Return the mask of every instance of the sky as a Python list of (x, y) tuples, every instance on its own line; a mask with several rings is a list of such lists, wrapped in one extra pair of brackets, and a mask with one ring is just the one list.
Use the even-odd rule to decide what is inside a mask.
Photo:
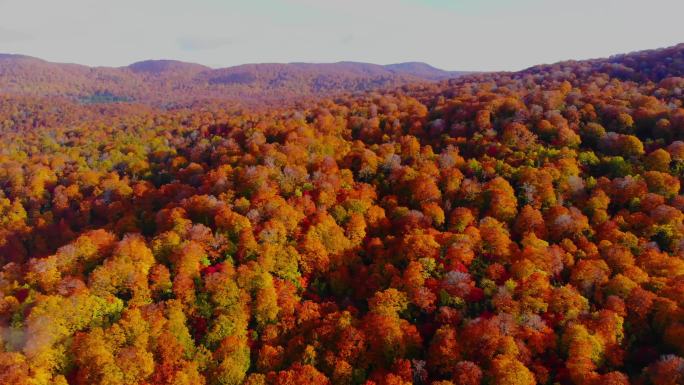
[(341, 1), (311, 0), (0, 0), (0, 53), (15, 53), (39, 57), (50, 61), (75, 63), (96, 66), (122, 66), (146, 59), (174, 59), (218, 67), (261, 62), (333, 62), (347, 60), (386, 64), (409, 61), (422, 61), (443, 69), (479, 71), (522, 69), (533, 65), (563, 60), (605, 57), (614, 54), (669, 46), (684, 42), (684, 0), (345, 0)]

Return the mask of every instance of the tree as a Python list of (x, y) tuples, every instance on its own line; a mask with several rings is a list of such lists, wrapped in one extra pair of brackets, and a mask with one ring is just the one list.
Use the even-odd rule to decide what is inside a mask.
[(478, 385), (482, 383), (483, 373), (480, 367), (476, 364), (470, 361), (459, 361), (455, 366), (453, 377), (454, 383), (466, 385)]
[(148, 273), (155, 261), (152, 253), (141, 236), (129, 235), (118, 243), (111, 257), (107, 258), (104, 263), (93, 271), (89, 278), (89, 286), (93, 292), (99, 295), (114, 294), (120, 296), (134, 304), (142, 305), (152, 300), (147, 278)]
[[(439, 328), (431, 340), (428, 352), (428, 364), (431, 370), (441, 375), (452, 374), (456, 373), (456, 365), (461, 359), (461, 354), (455, 329), (448, 324)], [(463, 377), (467, 377), (466, 372)]]
[(671, 156), (666, 150), (662, 149), (658, 149), (650, 153), (649, 153), (644, 163), (647, 168), (652, 171), (667, 172), (669, 171), (671, 160)]
[(309, 365), (301, 365), (297, 364), (292, 366), (292, 368), (278, 372), (270, 372), (267, 376), (267, 383), (275, 385), (326, 385), (331, 383), (328, 378), (313, 367)]
[(488, 208), (486, 214), (503, 222), (507, 222), (515, 218), (517, 211), (517, 200), (513, 189), (509, 183), (504, 179), (500, 177), (496, 177), (487, 183), (484, 187), (485, 192), (488, 202)]
[(75, 360), (79, 367), (76, 380), (80, 384), (125, 384), (142, 382), (154, 372), (154, 361), (153, 354), (146, 349), (149, 342), (149, 326), (138, 309), (126, 311), (117, 323), (107, 328), (97, 327), (87, 332), (78, 333), (75, 338), (73, 349)]
[(514, 358), (506, 356), (500, 355), (492, 361), (492, 372), (491, 374), (494, 384), (501, 385), (534, 385), (537, 383), (533, 375), (526, 366)]
[(222, 340), (217, 350), (214, 352), (213, 357), (215, 364), (210, 379), (210, 383), (224, 385), (236, 385), (241, 384), (250, 365), (250, 351), (245, 337), (228, 336)]
[(684, 380), (684, 373), (682, 373), (681, 368), (682, 364), (684, 364), (684, 358), (673, 355), (665, 355), (647, 369), (650, 381), (655, 385), (674, 385), (680, 383)]
[(512, 243), (510, 239), (508, 231), (502, 223), (491, 217), (485, 217), (480, 222), (479, 227), (482, 240), (482, 246), (485, 253), (493, 258), (505, 261), (510, 257)]
[(313, 220), (314, 225), (309, 228), (302, 241), (302, 248), (304, 252), (302, 256), (302, 270), (306, 273), (317, 271), (325, 272), (329, 269), (331, 265), (335, 266), (342, 262), (334, 259), (351, 247), (351, 242), (345, 235), (344, 231), (335, 221), (331, 216), (320, 212)]

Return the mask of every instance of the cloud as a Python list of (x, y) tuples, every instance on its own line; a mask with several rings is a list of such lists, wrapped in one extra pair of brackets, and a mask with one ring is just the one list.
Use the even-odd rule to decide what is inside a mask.
[(33, 37), (32, 35), (20, 31), (12, 30), (0, 27), (0, 43), (8, 43), (24, 41), (32, 39)]
[(177, 44), (180, 49), (184, 51), (195, 51), (212, 50), (234, 43), (233, 39), (229, 38), (217, 37), (209, 37), (187, 36), (177, 38)]

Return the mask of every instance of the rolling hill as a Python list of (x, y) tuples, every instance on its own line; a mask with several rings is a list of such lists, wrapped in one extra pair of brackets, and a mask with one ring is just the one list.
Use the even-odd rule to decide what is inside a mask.
[(356, 92), (396, 87), (411, 83), (441, 80), (459, 76), (461, 72), (444, 71), (422, 63), (402, 63), (383, 66), (369, 63), (343, 62), (322, 64), (300, 63), (282, 64), (278, 63), (250, 64), (214, 69), (202, 65), (172, 60), (150, 60), (137, 62), (125, 67), (91, 67), (74, 64), (53, 63), (29, 56), (2, 54), (0, 58), (0, 92), (4, 94), (42, 97), (57, 96), (75, 99), (85, 103), (120, 101), (132, 101), (154, 105), (163, 105), (201, 100), (266, 101), (281, 102), (288, 99), (305, 97), (328, 96), (342, 92)]

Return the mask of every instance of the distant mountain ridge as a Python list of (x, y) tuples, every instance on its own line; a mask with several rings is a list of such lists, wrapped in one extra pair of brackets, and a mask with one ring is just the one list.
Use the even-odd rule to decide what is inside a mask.
[(247, 68), (257, 69), (262, 68), (277, 67), (284, 68), (288, 67), (303, 70), (337, 71), (342, 70), (359, 74), (364, 73), (370, 75), (393, 74), (415, 76), (428, 79), (440, 80), (458, 76), (467, 72), (459, 71), (451, 71), (443, 70), (422, 62), (408, 62), (384, 65), (375, 64), (363, 62), (345, 61), (330, 63), (309, 63), (303, 62), (281, 63), (252, 63), (213, 69), (204, 65), (174, 60), (160, 59), (162, 60), (147, 60), (134, 63), (122, 68), (127, 68), (137, 72), (146, 72), (157, 73), (178, 70), (217, 71), (232, 71)]
[(0, 93), (43, 97), (60, 96), (87, 102), (128, 101), (157, 105), (202, 99), (231, 100), (246, 102), (264, 100), (276, 101), (296, 97), (330, 96), (342, 92), (357, 92), (396, 87), (411, 83), (437, 81), (457, 77), (466, 72), (441, 70), (424, 63), (413, 62), (384, 65), (357, 62), (315, 63), (275, 63), (247, 64), (230, 67), (213, 69), (203, 65), (173, 60), (149, 60), (137, 62), (124, 67), (92, 67), (75, 64), (55, 63), (24, 55), (0, 54)]
[(161, 73), (165, 72), (186, 71), (196, 71), (198, 72), (211, 70), (211, 68), (203, 65), (174, 60), (147, 60), (145, 61), (136, 62), (125, 67), (135, 72)]
[(464, 72), (454, 71), (447, 71), (439, 69), (423, 62), (403, 62), (405, 63), (400, 63), (385, 65), (384, 67), (391, 71), (398, 73), (409, 73), (415, 76), (423, 77), (428, 79), (441, 80), (464, 74)]

